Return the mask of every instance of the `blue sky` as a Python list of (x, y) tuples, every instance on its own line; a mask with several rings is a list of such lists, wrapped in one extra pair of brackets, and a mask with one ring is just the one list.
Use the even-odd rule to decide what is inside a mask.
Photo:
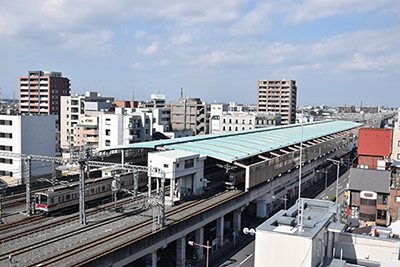
[(295, 79), (298, 86), (298, 105), (357, 105), (383, 106), (398, 107), (399, 91), (398, 80), (400, 69), (400, 0), (301, 0), (259, 1), (223, 0), (218, 1), (150, 0), (145, 1), (125, 0), (104, 1), (100, 0), (60, 0), (56, 1), (32, 0), (0, 1), (0, 85), (3, 98), (12, 98), (14, 92), (18, 97), (18, 78), (27, 74), (31, 70), (49, 70), (60, 71), (71, 80), (72, 93), (83, 93), (88, 90), (100, 92), (104, 95), (126, 100), (149, 100), (152, 93), (165, 93), (167, 101), (176, 101), (180, 96), (180, 88), (184, 87), (184, 96), (199, 97), (208, 103), (235, 101), (241, 103), (256, 103), (257, 79)]

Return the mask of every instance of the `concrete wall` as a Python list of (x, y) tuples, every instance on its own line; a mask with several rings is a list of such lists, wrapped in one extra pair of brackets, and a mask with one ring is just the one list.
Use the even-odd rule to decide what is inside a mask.
[[(56, 153), (56, 120), (58, 116), (54, 115), (32, 116), (0, 115), (0, 120), (5, 121), (11, 121), (12, 125), (0, 125), (0, 133), (7, 133), (12, 134), (12, 138), (0, 138), (0, 146), (6, 146), (9, 152), (26, 154), (30, 154), (55, 157)], [(0, 171), (9, 171), (13, 173), (13, 177), (20, 179), (24, 176), (23, 162), (17, 158), (12, 158), (12, 164), (0, 163)], [(31, 175), (34, 176), (51, 173), (52, 169), (50, 163), (45, 163), (32, 161), (32, 166)]]
[(377, 237), (358, 235), (346, 233), (339, 233), (341, 234), (336, 234), (334, 243), (335, 251), (335, 256), (339, 258), (342, 253), (344, 259), (350, 262), (361, 261), (366, 261), (379, 262), (383, 259), (390, 260), (399, 260), (400, 244), (399, 240), (391, 239), (386, 239)]
[(312, 239), (278, 233), (263, 231), (257, 231), (255, 242), (254, 267), (272, 266), (276, 267), (299, 266), (316, 266), (311, 264), (312, 262)]

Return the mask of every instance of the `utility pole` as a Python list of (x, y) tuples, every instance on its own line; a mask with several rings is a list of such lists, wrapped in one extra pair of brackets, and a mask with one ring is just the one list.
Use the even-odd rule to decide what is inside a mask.
[(31, 194), (31, 184), (30, 186), (31, 178), (31, 158), (29, 155), (25, 160), (25, 176), (26, 182), (25, 180), (26, 186), (26, 211), (28, 216), (31, 215), (32, 211)]
[(79, 209), (80, 213), (80, 221), (82, 225), (86, 225), (85, 203), (85, 164), (86, 164), (85, 160), (81, 159), (78, 162), (80, 166), (80, 181), (79, 185), (80, 195)]

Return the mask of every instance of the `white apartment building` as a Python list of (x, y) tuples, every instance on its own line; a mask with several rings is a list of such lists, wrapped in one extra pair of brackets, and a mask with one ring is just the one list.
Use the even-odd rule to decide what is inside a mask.
[(77, 94), (73, 96), (61, 96), (61, 106), (60, 117), (62, 118), (60, 132), (60, 139), (61, 149), (64, 151), (69, 150), (69, 146), (79, 146), (77, 139), (76, 127), (78, 124), (82, 124), (87, 113), (91, 112), (104, 110), (108, 110), (110, 106), (115, 99), (111, 97), (102, 97), (100, 93), (87, 91), (85, 95), (81, 95)]
[(236, 113), (224, 112), (219, 115), (212, 115), (210, 120), (210, 124), (211, 134), (214, 134), (228, 132), (248, 130), (259, 128), (267, 127), (276, 126), (281, 124), (281, 119), (280, 114), (261, 112), (238, 112)]
[[(15, 153), (48, 156), (54, 157), (56, 154), (56, 128), (57, 130), (56, 122), (59, 116), (55, 115), (0, 115), (0, 153), (2, 151)], [(0, 155), (0, 176), (7, 176), (13, 178), (4, 178), (4, 180), (14, 182), (17, 184), (23, 183), (24, 173), (24, 161), (18, 158), (12, 158)], [(36, 176), (53, 173), (51, 163), (31, 161), (31, 176)]]
[(239, 104), (236, 102), (229, 102), (228, 111), (229, 112), (248, 112), (250, 111), (249, 106), (241, 104)]
[(170, 111), (166, 108), (154, 108), (156, 109), (148, 108), (143, 109), (127, 108), (115, 108), (115, 114), (106, 113), (100, 114), (99, 121), (99, 147), (117, 146), (118, 145), (133, 143), (149, 141), (153, 140), (153, 135), (158, 132), (170, 132)]
[(282, 125), (293, 124), (295, 123), (296, 115), (296, 110), (297, 90), (296, 81), (292, 80), (285, 80), (258, 80), (258, 86), (257, 109), (260, 112), (275, 112), (281, 114), (281, 121)]

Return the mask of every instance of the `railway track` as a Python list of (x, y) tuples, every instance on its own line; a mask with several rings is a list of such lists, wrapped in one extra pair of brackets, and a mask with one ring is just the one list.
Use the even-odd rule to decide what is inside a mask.
[[(38, 232), (42, 232), (56, 227), (62, 225), (69, 223), (78, 219), (80, 215), (74, 215), (74, 216), (63, 219), (55, 222), (51, 222), (46, 225), (42, 225), (28, 230), (24, 232), (11, 235), (0, 239), (0, 244), (12, 241), (22, 237), (31, 235)], [(49, 218), (40, 213), (37, 217), (31, 217), (12, 223), (7, 224), (0, 226), (0, 233), (4, 232), (2, 231), (22, 226), (25, 226), (32, 223), (36, 223), (41, 220)], [(128, 199), (117, 203), (116, 207), (120, 207), (132, 201), (132, 199)], [(91, 211), (86, 212), (86, 216), (89, 216), (99, 212), (99, 208)], [(100, 209), (104, 208), (109, 209), (111, 206), (114, 207), (114, 203), (110, 203), (106, 206), (100, 207)], [(144, 196), (141, 196), (134, 200), (136, 201), (140, 201), (144, 199)]]
[[(55, 257), (34, 263), (38, 266), (59, 266), (63, 265), (62, 261), (70, 257), (73, 257), (79, 253), (85, 252), (89, 249), (93, 250), (96, 249), (101, 250), (101, 248), (105, 242), (111, 242), (123, 237), (136, 231), (140, 230), (144, 233), (128, 241), (113, 247), (107, 247), (106, 252), (101, 252), (96, 255), (74, 263), (68, 266), (80, 266), (106, 254), (133, 243), (152, 234), (153, 233), (151, 229), (145, 230), (154, 223), (151, 219), (142, 222), (132, 227), (128, 227), (119, 231), (98, 239), (79, 246), (64, 252)], [(170, 211), (165, 214), (167, 221), (167, 218), (182, 212), (193, 209), (193, 207), (208, 201), (213, 197), (210, 198), (199, 200)], [(210, 209), (241, 194), (244, 192), (241, 192), (226, 199), (222, 202), (218, 202), (206, 208)], [(203, 209), (196, 212), (190, 213), (190, 215), (183, 217), (179, 220), (185, 220), (202, 212), (206, 209)], [(166, 224), (166, 227), (179, 222), (172, 220)]]
[[(44, 236), (40, 242), (31, 243), (17, 249), (5, 252), (0, 255), (0, 263), (7, 261), (9, 254), (14, 258), (25, 253), (29, 253), (33, 254), (34, 251), (38, 251), (49, 248), (54, 249), (61, 243), (66, 244), (72, 241), (65, 241), (69, 238), (76, 241), (71, 243), (82, 243), (77, 246), (72, 248), (75, 244), (73, 244), (60, 254), (49, 256), (50, 258), (43, 260), (29, 262), (28, 265), (47, 266), (49, 265), (58, 266), (64, 265), (60, 262), (66, 259), (86, 250), (100, 247), (106, 242), (114, 241), (120, 237), (138, 230), (149, 228), (153, 223), (153, 219), (147, 219), (133, 226), (131, 224), (130, 226), (112, 233), (114, 229), (109, 229), (110, 233), (94, 240), (90, 240), (86, 242), (78, 238), (79, 235), (86, 234), (91, 235), (90, 233), (94, 231), (101, 232), (102, 227), (106, 227), (110, 224), (137, 214), (141, 212), (140, 208), (128, 213), (119, 215), (112, 218), (108, 218), (100, 221), (92, 225), (81, 227), (75, 231), (66, 234), (61, 233), (47, 238), (46, 240)], [(195, 206), (205, 202), (213, 198), (212, 196), (208, 198), (199, 200), (188, 203), (184, 203), (173, 210), (166, 212), (166, 222), (168, 217), (172, 216), (181, 212), (192, 209)], [(132, 243), (152, 233), (151, 226), (150, 229), (143, 231), (145, 233), (138, 237), (129, 241), (128, 243)], [(87, 259), (76, 264), (75, 266), (82, 264), (86, 261), (91, 261)], [(166, 226), (171, 225), (176, 222), (171, 221), (167, 222)], [(102, 255), (100, 254), (93, 257), (99, 257)], [(119, 246), (125, 246), (127, 243), (125, 243)], [(24, 258), (33, 258), (24, 256)], [(212, 206), (207, 207), (212, 209)], [(197, 214), (193, 213), (190, 216)], [(113, 248), (118, 250), (118, 247)], [(220, 203), (214, 205), (219, 205)]]

